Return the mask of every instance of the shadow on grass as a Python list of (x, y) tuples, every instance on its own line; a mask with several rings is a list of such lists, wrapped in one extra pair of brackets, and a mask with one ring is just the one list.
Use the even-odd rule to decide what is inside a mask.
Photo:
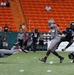
[(0, 64), (17, 64), (17, 63), (5, 62), (0, 62)]
[(0, 62), (0, 64), (23, 64), (25, 63), (21, 63), (11, 62)]

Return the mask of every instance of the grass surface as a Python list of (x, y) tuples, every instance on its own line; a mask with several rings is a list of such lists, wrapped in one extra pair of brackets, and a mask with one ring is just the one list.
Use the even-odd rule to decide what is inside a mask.
[[(59, 52), (59, 54), (65, 58), (63, 62), (64, 63), (59, 63), (59, 59), (55, 56), (52, 54), (49, 56), (46, 63), (44, 63), (40, 61), (39, 62), (39, 58), (41, 58), (45, 56), (46, 52), (35, 52), (37, 53), (30, 52), (26, 54), (26, 53), (21, 52), (16, 54), (15, 54), (6, 58), (0, 58), (0, 75), (74, 75), (74, 63), (69, 62), (72, 61), (68, 58), (68, 54), (70, 53), (66, 52)], [(49, 62), (53, 61), (53, 64), (52, 64)]]

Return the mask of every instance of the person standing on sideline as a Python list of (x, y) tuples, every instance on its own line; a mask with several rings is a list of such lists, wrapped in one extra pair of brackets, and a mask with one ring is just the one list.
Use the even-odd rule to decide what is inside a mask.
[[(46, 54), (44, 58), (39, 59), (40, 61), (45, 62), (46, 62), (47, 59), (50, 54), (51, 53), (52, 53), (60, 59), (60, 62), (61, 64), (64, 59), (65, 58), (61, 56), (55, 51), (57, 48), (57, 46), (59, 42), (61, 37), (59, 36), (60, 32), (59, 29), (55, 23), (54, 20), (49, 20), (48, 23), (50, 27), (50, 32), (49, 32), (51, 36), (51, 42)], [(52, 21), (52, 22), (51, 23), (51, 21)]]
[(24, 35), (23, 44), (22, 51), (25, 51), (27, 53), (28, 52), (27, 47), (28, 37), (28, 33), (25, 33)]
[(3, 45), (3, 49), (8, 49), (8, 38), (6, 34), (6, 32), (4, 32), (4, 36), (2, 38)]
[(2, 35), (0, 33), (0, 49), (4, 48), (3, 47), (2, 42)]
[(36, 48), (38, 39), (39, 37), (39, 33), (37, 28), (35, 28), (33, 34), (32, 33), (33, 43), (33, 52), (36, 52)]
[(22, 30), (21, 28), (17, 36), (17, 40), (19, 43), (19, 47), (18, 45), (19, 49), (22, 49), (23, 45), (24, 38), (24, 34)]
[(40, 33), (39, 42), (38, 46), (39, 44), (39, 50), (41, 46), (43, 51), (44, 49), (44, 37), (42, 33)]

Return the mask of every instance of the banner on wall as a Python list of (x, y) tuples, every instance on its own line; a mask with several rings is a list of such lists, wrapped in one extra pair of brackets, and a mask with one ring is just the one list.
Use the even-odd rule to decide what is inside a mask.
[[(69, 42), (61, 42), (61, 43), (58, 48), (57, 51), (62, 51), (62, 49), (64, 49), (67, 45)], [(69, 47), (64, 51), (74, 51), (74, 43)], [(49, 48), (51, 41), (48, 41), (48, 45), (47, 48)]]

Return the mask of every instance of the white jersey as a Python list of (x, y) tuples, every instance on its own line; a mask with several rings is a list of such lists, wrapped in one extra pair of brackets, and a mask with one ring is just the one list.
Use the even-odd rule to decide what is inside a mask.
[[(48, 51), (50, 47), (50, 50), (54, 51), (54, 50), (56, 50), (57, 46), (61, 38), (59, 35), (60, 31), (59, 31), (59, 28), (56, 26), (54, 29), (51, 29), (49, 32), (51, 36), (51, 41), (50, 44), (48, 44)], [(49, 42), (48, 43), (49, 43)]]
[(59, 32), (60, 32), (58, 27), (53, 28), (55, 29), (50, 29), (49, 34), (51, 35), (51, 39), (55, 39), (54, 38), (59, 36)]

